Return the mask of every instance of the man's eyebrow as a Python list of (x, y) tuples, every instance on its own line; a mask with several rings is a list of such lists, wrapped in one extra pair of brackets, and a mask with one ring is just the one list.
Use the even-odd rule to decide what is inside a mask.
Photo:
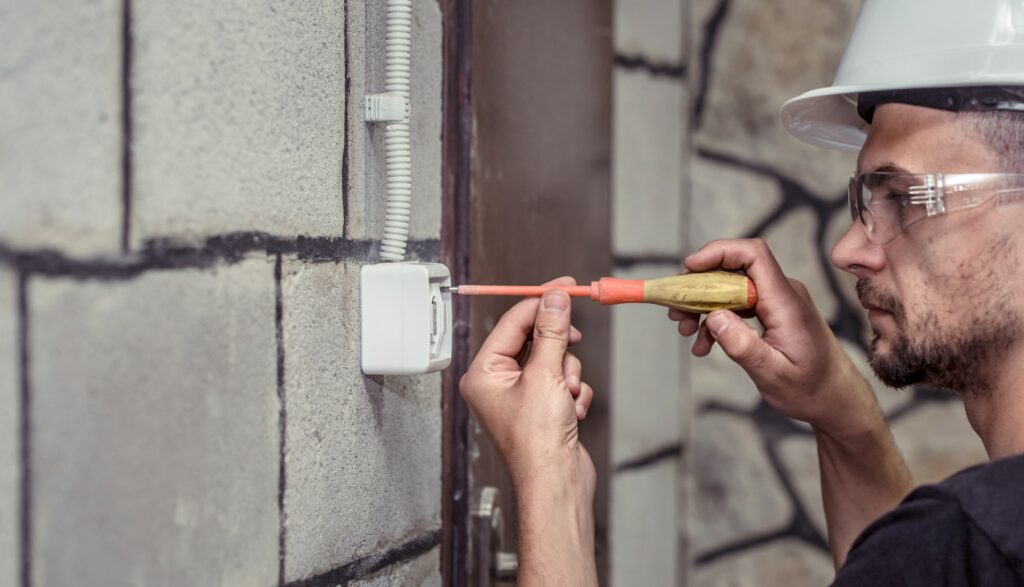
[(887, 162), (866, 170), (858, 169), (857, 173), (894, 173), (911, 174), (912, 172), (892, 162)]

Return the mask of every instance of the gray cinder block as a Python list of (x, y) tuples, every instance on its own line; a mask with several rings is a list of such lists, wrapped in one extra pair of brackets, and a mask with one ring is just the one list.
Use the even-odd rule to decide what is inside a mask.
[(286, 440), (286, 581), (307, 577), (397, 545), (440, 526), (441, 482), (441, 421), (440, 378), (438, 373), (416, 377), (365, 377), (359, 369), (359, 266), (351, 263), (307, 265), (287, 261), (282, 282), (285, 354)]
[(276, 391), (275, 293), (272, 263), (260, 258), (207, 270), (153, 271), (123, 282), (37, 278), (29, 283), (31, 327), (33, 526), (32, 563), (35, 585), (275, 585), (278, 572), (278, 401)]
[(185, 237), (237, 231), (257, 230), (283, 235), (341, 236), (343, 227), (342, 180), (345, 98), (343, 2), (329, 1), (270, 3), (142, 0), (133, 4), (134, 67), (132, 81), (135, 128), (133, 151), (135, 166), (132, 238), (137, 244), (155, 237)]
[(613, 249), (616, 254), (678, 254), (682, 246), (683, 149), (684, 135), (685, 89), (679, 80), (652, 76), (644, 71), (627, 71), (620, 68), (614, 73), (614, 101), (613, 210)]
[(3, 196), (0, 200), (0, 240), (23, 247), (56, 248), (79, 254), (109, 253), (119, 249), (121, 237), (122, 138), (121, 115), (121, 2), (114, 0), (83, 2), (63, 0), (44, 3), (5, 1), (0, 8), (0, 34), (4, 48), (0, 55), (0, 171)]

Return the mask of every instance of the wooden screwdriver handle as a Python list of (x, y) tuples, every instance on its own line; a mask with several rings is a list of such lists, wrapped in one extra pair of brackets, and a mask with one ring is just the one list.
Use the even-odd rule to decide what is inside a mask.
[(715, 272), (693, 273), (648, 280), (644, 282), (644, 302), (651, 303), (688, 312), (705, 313), (721, 309), (739, 311), (753, 308), (757, 300), (756, 290), (752, 281), (747, 276), (728, 272), (714, 271)]

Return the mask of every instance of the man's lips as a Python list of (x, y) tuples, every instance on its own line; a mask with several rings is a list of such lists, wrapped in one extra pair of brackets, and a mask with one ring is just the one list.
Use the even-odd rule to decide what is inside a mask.
[(868, 311), (885, 312), (883, 313), (893, 314), (892, 310), (879, 306), (873, 303), (867, 302), (862, 300), (861, 305)]

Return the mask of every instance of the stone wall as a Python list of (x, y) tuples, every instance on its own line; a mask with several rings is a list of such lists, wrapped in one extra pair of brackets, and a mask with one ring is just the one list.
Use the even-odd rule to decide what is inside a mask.
[[(172, 2), (137, 0), (5, 2), (0, 27), (7, 49), (0, 57), (0, 185), (0, 418), (0, 585), (335, 585), (440, 584), (440, 377), (368, 378), (359, 371), (358, 270), (376, 257), (383, 221), (381, 131), (364, 127), (362, 94), (383, 88), (383, 4), (352, 1)], [(414, 115), (417, 187), (411, 256), (435, 261), (440, 247), (441, 13), (435, 0), (415, 1)]]
[[(859, 0), (820, 2), (816, 0), (692, 0), (693, 33), (688, 73), (694, 87), (691, 122), (693, 149), (689, 163), (689, 251), (714, 238), (761, 237), (768, 241), (786, 274), (804, 281), (824, 316), (863, 372), (869, 376), (918, 483), (936, 481), (968, 465), (985, 460), (985, 451), (965, 420), (961, 404), (950, 394), (922, 388), (893, 392), (874, 380), (866, 363), (866, 321), (854, 295), (854, 278), (830, 266), (828, 250), (850, 224), (845, 197), (846, 180), (855, 170), (855, 155), (809, 147), (788, 136), (778, 122), (777, 110), (785, 100), (804, 91), (829, 84), (860, 5)], [(716, 349), (708, 358), (692, 360), (686, 393), (693, 395), (695, 423), (688, 443), (685, 487), (689, 487), (687, 534), (691, 585), (824, 585), (835, 575), (827, 550), (813, 434), (805, 425), (786, 419), (764, 403), (744, 373)]]

